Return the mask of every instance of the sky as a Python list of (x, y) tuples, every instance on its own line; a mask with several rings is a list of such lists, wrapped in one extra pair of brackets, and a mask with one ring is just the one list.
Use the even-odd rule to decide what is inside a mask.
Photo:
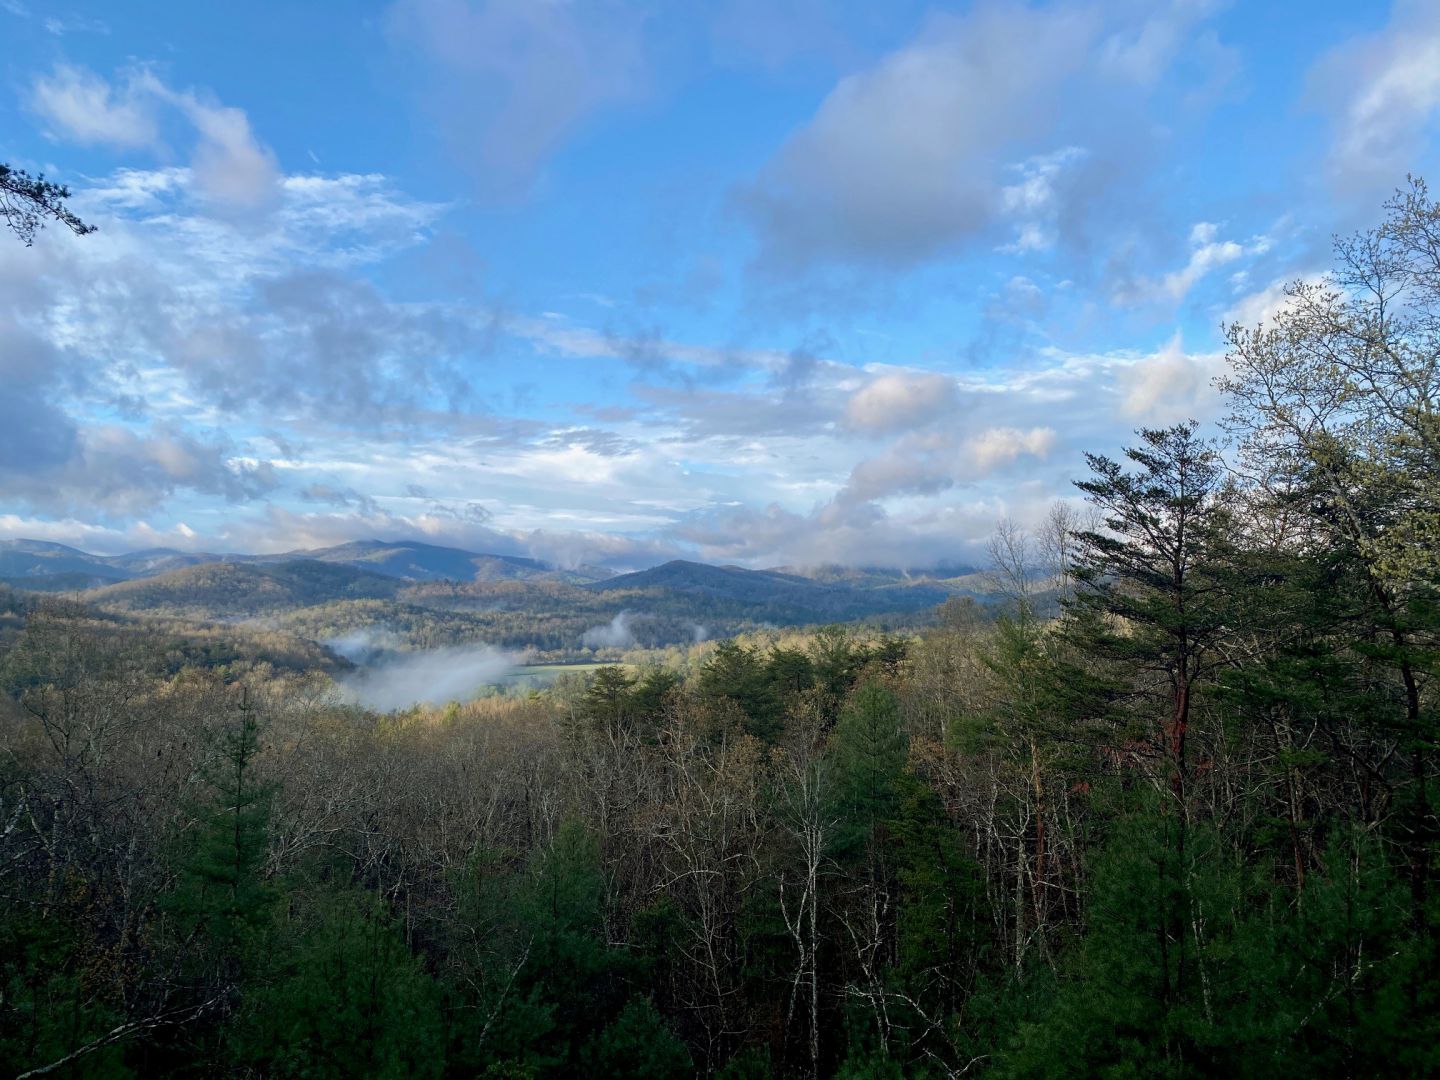
[(1440, 151), (1440, 2), (1133, 0), (1037, 4), (822, 3), (817, 0), (425, 0), (212, 4), (0, 1), (0, 160), (67, 184), (92, 236), (51, 227), (29, 248), (0, 235), (0, 537), (54, 540), (105, 553), (156, 546), (269, 553), (365, 538), (406, 539), (627, 570), (679, 557), (756, 567), (845, 563), (918, 569), (975, 562), (999, 518), (1032, 524), (1085, 473), (1084, 451), (1114, 454), (1141, 428), (1222, 416), (1223, 324), (1266, 319), (1291, 281), (1324, 273), (1334, 237), (1373, 225), (1407, 173), (1425, 175)]

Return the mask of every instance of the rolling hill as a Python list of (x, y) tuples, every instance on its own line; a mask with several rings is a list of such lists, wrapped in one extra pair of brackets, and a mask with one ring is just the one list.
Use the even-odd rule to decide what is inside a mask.
[(762, 627), (880, 619), (891, 626), (911, 625), (954, 594), (983, 594), (983, 582), (976, 575), (942, 578), (874, 568), (825, 567), (813, 570), (756, 570), (678, 560), (620, 576), (592, 568), (568, 570), (531, 558), (480, 553), (423, 543), (368, 540), (283, 555), (215, 555), (154, 549), (113, 556), (92, 555), (63, 545), (25, 541), (0, 542), (0, 567), (11, 586), (26, 590), (75, 593), (100, 610), (126, 615), (162, 616), (204, 622), (243, 622), (321, 641), (367, 627), (382, 627), (411, 649), (466, 642), (484, 642), (556, 653), (582, 653), (597, 642), (666, 645)]
[(0, 540), (0, 581), (31, 591), (78, 591), (107, 584), (148, 578), (199, 565), (226, 564), (273, 565), (305, 560), (352, 567), (403, 581), (550, 581), (581, 584), (612, 576), (612, 571), (598, 567), (563, 568), (534, 558), (474, 552), (412, 541), (398, 542), (363, 540), (325, 548), (266, 555), (190, 552), (156, 548), (110, 556), (96, 555), (57, 543), (27, 540)]
[(802, 623), (850, 619), (885, 613), (913, 612), (939, 605), (955, 591), (936, 584), (885, 584), (878, 587), (858, 587), (848, 584), (832, 584), (788, 573), (674, 560), (656, 567), (582, 586), (589, 591), (613, 595), (632, 595), (638, 604), (643, 597), (682, 598), (693, 606), (696, 615), (718, 615), (738, 610), (759, 621)]
[(284, 559), (302, 558), (351, 566), (410, 581), (477, 581), (532, 580), (586, 582), (610, 576), (611, 571), (592, 567), (567, 570), (533, 558), (482, 553), (415, 542), (390, 542), (364, 539), (328, 548), (288, 553)]
[(0, 541), (0, 580), (16, 583), (30, 581), (24, 587), (50, 591), (57, 587), (64, 589), (88, 588), (103, 583), (126, 580), (132, 575), (103, 556), (96, 556), (62, 544), (21, 539)]
[(342, 600), (371, 599), (393, 599), (404, 583), (396, 578), (348, 566), (328, 564), (314, 560), (296, 560), (271, 564), (224, 562), (206, 563), (94, 589), (85, 598), (101, 608), (117, 611), (162, 613), (209, 620), (247, 618)]

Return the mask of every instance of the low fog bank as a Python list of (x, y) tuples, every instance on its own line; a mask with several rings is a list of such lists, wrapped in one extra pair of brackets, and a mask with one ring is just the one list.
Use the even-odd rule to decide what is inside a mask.
[(581, 645), (590, 648), (626, 648), (634, 645), (636, 641), (631, 625), (633, 617), (631, 611), (625, 610), (616, 615), (610, 623), (594, 627), (584, 632), (581, 638)]
[(364, 629), (324, 642), (329, 648), (360, 666), (356, 671), (340, 676), (336, 682), (346, 700), (380, 712), (401, 709), (420, 703), (437, 704), (474, 697), (482, 687), (496, 683), (526, 659), (523, 655), (487, 645), (463, 645), (417, 652), (393, 652), (399, 639), (384, 629)]
[(645, 647), (658, 647), (684, 640), (675, 631), (686, 634), (696, 643), (708, 640), (710, 632), (706, 626), (692, 622), (677, 623), (672, 619), (665, 619), (643, 614), (639, 615), (627, 609), (620, 612), (608, 623), (595, 626), (585, 631), (580, 638), (582, 648), (597, 649), (611, 648), (624, 649), (639, 645)]

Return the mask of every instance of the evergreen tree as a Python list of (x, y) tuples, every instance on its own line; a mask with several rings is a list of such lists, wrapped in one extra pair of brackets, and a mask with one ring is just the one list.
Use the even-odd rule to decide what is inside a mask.
[(779, 730), (781, 717), (781, 702), (775, 686), (769, 677), (763, 660), (754, 649), (734, 641), (720, 642), (698, 674), (695, 689), (700, 700), (715, 704), (728, 703), (741, 713), (745, 732), (767, 740), (773, 739)]
[(624, 668), (617, 665), (608, 665), (597, 669), (580, 702), (579, 714), (601, 732), (618, 733), (629, 730), (634, 710), (632, 696), (635, 680), (627, 674)]
[(625, 1077), (637, 1080), (681, 1080), (695, 1075), (694, 1065), (685, 1046), (666, 1025), (650, 1001), (643, 997), (632, 997), (614, 1021), (590, 1039), (582, 1049), (581, 1058), (587, 1074), (597, 1077)]
[(380, 902), (372, 897), (340, 893), (322, 897), (280, 962), (282, 970), (270, 985), (250, 993), (231, 1040), (235, 1056), (267, 1076), (323, 1079), (361, 1076), (381, 1078), (438, 1077), (443, 1071), (445, 1050), (437, 987), (408, 948)]
[(1182, 802), (1188, 773), (1187, 742), (1196, 685), (1212, 672), (1216, 661), (1211, 649), (1226, 629), (1218, 614), (1211, 566), (1220, 543), (1220, 515), (1215, 499), (1222, 468), (1213, 447), (1198, 437), (1196, 423), (1190, 422), (1162, 430), (1141, 430), (1142, 445), (1125, 450), (1125, 457), (1137, 467), (1132, 471), (1102, 455), (1086, 454), (1093, 476), (1076, 484), (1102, 512), (1105, 531), (1086, 530), (1078, 534), (1079, 551), (1075, 574), (1081, 588), (1068, 605), (1075, 614), (1071, 627), (1088, 648), (1102, 652), (1132, 671), (1157, 677), (1166, 688), (1165, 717), (1159, 725), (1159, 749), (1167, 763), (1172, 791)]
[(840, 848), (874, 850), (883, 838), (884, 829), (898, 807), (900, 780), (907, 754), (907, 740), (901, 724), (899, 704), (892, 690), (873, 682), (860, 684), (846, 705), (831, 736), (831, 751), (835, 776), (835, 795), (843, 815)]

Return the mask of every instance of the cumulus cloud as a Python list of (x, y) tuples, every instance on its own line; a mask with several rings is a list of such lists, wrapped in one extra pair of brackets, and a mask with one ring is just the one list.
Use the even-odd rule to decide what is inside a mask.
[(1101, 66), (1117, 74), (1141, 84), (1153, 83), (1160, 78), (1180, 53), (1195, 50), (1198, 45), (1214, 50), (1214, 36), (1197, 34), (1199, 24), (1226, 6), (1227, 0), (1156, 0), (1144, 5), (1145, 17), (1135, 23), (1115, 29), (1100, 42), (1099, 61)]
[(1056, 238), (1056, 223), (1060, 213), (1062, 196), (1060, 185), (1066, 171), (1088, 155), (1083, 148), (1071, 146), (1055, 152), (1034, 157), (1012, 168), (1016, 180), (1000, 189), (1000, 209), (1005, 216), (1014, 221), (1015, 239), (1004, 249), (1020, 253), (1043, 250), (1054, 245)]
[(1263, 235), (1255, 237), (1244, 244), (1220, 237), (1218, 224), (1209, 222), (1198, 222), (1192, 226), (1189, 236), (1190, 256), (1184, 266), (1157, 279), (1126, 283), (1118, 290), (1116, 299), (1124, 303), (1163, 301), (1177, 303), (1185, 298), (1196, 285), (1213, 272), (1244, 257), (1263, 255), (1270, 249), (1270, 239)]
[[(14, 505), (58, 515), (86, 511), (103, 517), (128, 516), (152, 509), (179, 489), (218, 496), (228, 501), (241, 502), (272, 489), (277, 482), (270, 464), (239, 457), (234, 443), (220, 435), (190, 431), (166, 422), (128, 426), (113, 422), (80, 421), (67, 409), (67, 398), (84, 393), (96, 377), (86, 370), (85, 358), (63, 344), (24, 328), (17, 313), (5, 313), (0, 303), (0, 381), (6, 388), (0, 396), (0, 495)], [(27, 308), (30, 298), (21, 296), (18, 306)]]
[[(235, 457), (234, 449), (224, 437), (205, 438), (162, 425), (137, 431), (117, 425), (78, 425), (55, 410), (40, 419), (49, 429), (31, 432), (43, 447), (48, 442), (53, 455), (48, 461), (38, 455), (33, 447), (7, 448), (0, 462), (0, 493), (16, 504), (46, 513), (60, 515), (88, 512), (99, 518), (125, 519), (153, 510), (179, 491), (215, 496), (232, 503), (244, 503), (276, 488), (278, 481), (272, 464)], [(57, 440), (66, 448), (64, 455), (53, 453)]]
[(992, 428), (967, 439), (963, 447), (966, 458), (977, 475), (983, 476), (1024, 456), (1044, 460), (1056, 446), (1057, 438), (1055, 430), (1049, 427), (1036, 427), (1026, 430), (1011, 428)]
[(1166, 425), (1189, 419), (1209, 419), (1217, 410), (1220, 397), (1213, 383), (1224, 367), (1223, 354), (1189, 354), (1184, 349), (1178, 333), (1159, 351), (1120, 370), (1120, 385), (1124, 394), (1122, 408), (1124, 414), (1142, 423)]
[(846, 420), (852, 428), (870, 433), (884, 434), (922, 426), (953, 408), (956, 400), (955, 386), (951, 379), (939, 373), (888, 372), (877, 377), (851, 396), (846, 408)]
[[(272, 455), (291, 453), (296, 441), (279, 434), (268, 452), (251, 444), (261, 423), (272, 431), (318, 420), (330, 430), (363, 429), (368, 436), (423, 425), (429, 432), (495, 433), (513, 423), (463, 414), (469, 383), (457, 365), (481, 347), (482, 329), (436, 305), (395, 304), (354, 274), (354, 269), (416, 242), (439, 208), (399, 199), (379, 177), (293, 178), (281, 182), (281, 203), (261, 221), (239, 222), (213, 210), (191, 169), (123, 170), (75, 194), (76, 209), (106, 227), (92, 238), (61, 236), (35, 248), (0, 246), (0, 501), (59, 516), (87, 508), (110, 522), (151, 512), (177, 493), (214, 496), (228, 503), (264, 497), (282, 486)], [(313, 477), (302, 498), (333, 499), (341, 487)]]
[(973, 562), (983, 557), (984, 545), (998, 518), (1005, 516), (1037, 523), (1045, 505), (1037, 501), (1032, 513), (1018, 503), (984, 498), (960, 504), (941, 505), (920, 513), (896, 517), (880, 513), (842, 517), (827, 507), (807, 515), (772, 505), (765, 507), (738, 507), (710, 512), (685, 523), (683, 533), (704, 559), (760, 566), (866, 565), (919, 569)]
[(1228, 324), (1237, 322), (1247, 328), (1269, 323), (1292, 302), (1286, 290), (1297, 280), (1317, 282), (1324, 278), (1324, 272), (1317, 269), (1307, 272), (1300, 272), (1271, 282), (1260, 288), (1241, 295), (1227, 310), (1224, 322)]
[(762, 262), (781, 270), (830, 259), (904, 264), (927, 257), (989, 227), (1001, 205), (1004, 171), (1031, 136), (1043, 128), (1061, 87), (1078, 69), (1099, 28), (1095, 19), (1080, 9), (1058, 8), (1045, 11), (988, 5), (967, 16), (935, 15), (914, 40), (867, 70), (842, 79), (806, 126), (794, 134), (754, 181), (739, 191), (738, 200), (760, 235)]
[(263, 412), (272, 424), (316, 416), (341, 425), (366, 424), (372, 429), (437, 423), (436, 411), (464, 406), (470, 386), (456, 364), (487, 346), (484, 327), (440, 304), (396, 304), (352, 271), (417, 242), (439, 208), (400, 200), (376, 177), (298, 178), (282, 183), (280, 204), (261, 226), (209, 215), (191, 200), (194, 178), (184, 170), (156, 175), (125, 172), (76, 197), (86, 214), (106, 219), (108, 227), (79, 246), (59, 243), (39, 253), (0, 250), (0, 275), (24, 274), (26, 312), (43, 314), (51, 342), (61, 342), (88, 382), (191, 421), (198, 401), (231, 419)]
[(265, 206), (278, 197), (279, 174), (273, 153), (256, 140), (246, 114), (240, 109), (203, 101), (194, 94), (169, 92), (166, 96), (189, 118), (199, 136), (191, 164), (195, 179), (201, 190), (220, 201), (246, 207)]
[(760, 241), (755, 264), (773, 286), (775, 279), (907, 267), (989, 241), (1016, 255), (1043, 252), (1063, 242), (1078, 249), (1097, 243), (1115, 243), (1116, 234), (1134, 227), (1148, 200), (1143, 183), (1162, 141), (1147, 111), (1177, 87), (1202, 87), (1209, 97), (1236, 67), (1235, 54), (1203, 25), (1225, 5), (1214, 0), (1175, 0), (1148, 4), (978, 4), (965, 14), (933, 13), (910, 40), (864, 68), (842, 77), (805, 124), (793, 132), (756, 174), (734, 190), (734, 201)]
[(1027, 430), (999, 426), (958, 438), (952, 431), (913, 433), (901, 437), (881, 454), (856, 464), (844, 489), (837, 496), (835, 502), (840, 506), (911, 494), (933, 494), (966, 482), (972, 482), (1012, 464), (1023, 456), (1043, 461), (1054, 448), (1058, 437), (1051, 427), (1037, 427)]

